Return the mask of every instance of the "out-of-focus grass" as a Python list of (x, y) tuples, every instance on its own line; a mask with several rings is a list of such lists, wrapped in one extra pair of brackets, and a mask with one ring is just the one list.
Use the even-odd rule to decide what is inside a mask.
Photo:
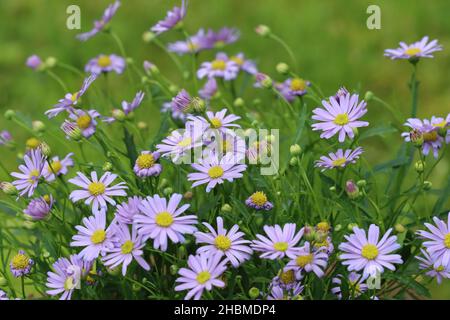
[[(241, 41), (224, 49), (229, 52), (243, 51), (258, 62), (260, 70), (273, 74), (276, 63), (283, 61), (290, 63), (288, 55), (272, 41), (256, 36), (253, 30), (258, 23), (267, 24), (292, 47), (299, 61), (301, 75), (319, 84), (324, 92), (331, 95), (341, 85), (364, 92), (370, 90), (408, 115), (410, 100), (407, 84), (412, 67), (406, 62), (389, 60), (383, 57), (383, 49), (397, 46), (399, 41), (413, 42), (425, 35), (439, 39), (445, 50), (436, 54), (436, 58), (422, 61), (419, 66), (420, 91), (419, 98), (419, 117), (449, 113), (450, 95), (449, 51), (450, 45), (450, 21), (448, 17), (450, 2), (446, 0), (424, 1), (398, 0), (394, 1), (302, 0), (216, 0), (212, 1), (190, 0), (185, 26), (192, 34), (200, 27), (220, 28), (225, 25), (238, 27), (242, 33)], [(104, 9), (111, 1), (65, 0), (52, 1), (32, 0), (1, 0), (0, 5), (0, 112), (13, 108), (29, 115), (34, 119), (43, 119), (43, 112), (65, 94), (59, 86), (45, 75), (32, 72), (24, 66), (25, 58), (34, 52), (42, 57), (53, 56), (59, 60), (82, 69), (87, 60), (100, 53), (119, 53), (116, 44), (107, 35), (100, 35), (83, 44), (73, 37), (80, 31), (66, 29), (66, 7), (71, 4), (78, 4), (81, 8), (83, 32), (91, 27), (93, 19), (99, 19)], [(111, 26), (122, 39), (127, 52), (140, 65), (145, 58), (157, 64), (162, 71), (175, 81), (180, 79), (170, 59), (157, 47), (143, 43), (141, 39), (142, 33), (165, 14), (178, 1), (135, 0), (123, 2)], [(373, 163), (379, 163), (393, 156), (401, 140), (397, 135), (387, 139), (373, 139), (366, 146), (366, 157)], [(135, 90), (128, 85), (127, 78), (113, 75), (109, 82), (113, 96), (118, 101), (131, 98)], [(382, 30), (368, 30), (366, 26), (368, 4), (378, 4), (381, 9)], [(378, 104), (371, 102), (369, 106), (368, 120), (380, 123), (390, 121), (390, 115)], [(139, 111), (139, 115), (153, 127), (157, 127), (159, 105)], [(441, 179), (449, 175), (449, 156), (437, 168), (432, 180), (435, 186), (443, 185)], [(28, 135), (0, 116), (0, 129), (11, 129), (18, 143), (22, 144)], [(66, 71), (56, 70), (74, 91), (79, 86), (81, 79)], [(15, 167), (16, 155), (10, 152), (2, 152), (2, 160), (11, 169)], [(447, 284), (434, 290), (434, 298), (449, 297)], [(162, 41), (172, 41), (183, 37), (174, 31), (162, 36)], [(201, 54), (201, 60), (211, 55)]]

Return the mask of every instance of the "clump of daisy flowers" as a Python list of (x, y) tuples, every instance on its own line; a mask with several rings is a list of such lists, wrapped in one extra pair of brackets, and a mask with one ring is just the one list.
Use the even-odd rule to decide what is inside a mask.
[[(78, 58), (85, 66), (73, 66), (54, 57), (42, 58), (42, 52), (30, 53), (23, 67), (55, 82), (59, 91), (47, 85), (48, 95), (59, 97), (47, 108), (30, 119), (19, 111), (5, 110), (7, 122), (0, 132), (0, 146), (5, 154), (1, 159), (0, 240), (0, 299), (245, 299), (296, 300), (399, 299), (427, 295), (430, 282), (445, 283), (450, 276), (450, 218), (447, 189), (439, 178), (445, 177), (445, 156), (450, 140), (450, 114), (428, 114), (418, 99), (418, 63), (436, 63), (431, 58), (444, 47), (429, 38), (384, 51), (387, 58), (411, 61), (414, 70), (410, 80), (411, 110), (405, 118), (378, 95), (335, 84), (337, 91), (323, 92), (316, 74), (304, 74), (305, 67), (281, 36), (262, 24), (255, 31), (274, 48), (271, 62), (243, 49), (239, 30), (233, 27), (189, 29), (189, 1), (181, 0), (166, 12), (155, 13), (143, 38), (150, 51), (166, 55), (173, 63), (161, 69), (156, 55), (150, 63), (140, 50), (131, 52), (129, 29), (115, 34), (115, 24), (123, 18), (119, 0), (109, 4), (90, 29), (75, 36), (82, 51), (87, 40), (95, 51), (88, 59)], [(369, 116), (387, 111), (395, 114), (393, 126)], [(392, 160), (384, 149), (382, 162), (378, 160), (379, 148), (385, 144), (399, 149)], [(277, 59), (280, 50), (286, 50), (288, 62)], [(396, 65), (379, 55), (379, 63)], [(20, 291), (11, 281), (21, 281)], [(36, 95), (37, 104), (46, 102)], [(27, 129), (26, 137), (18, 130)], [(78, 79), (69, 79), (72, 72)], [(420, 88), (430, 85), (423, 81)]]

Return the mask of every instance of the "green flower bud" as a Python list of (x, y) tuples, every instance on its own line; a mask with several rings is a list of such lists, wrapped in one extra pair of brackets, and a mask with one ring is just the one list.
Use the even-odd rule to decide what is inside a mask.
[(57, 59), (56, 58), (51, 56), (52, 57), (48, 57), (45, 61), (45, 67), (49, 68), (53, 68), (56, 64), (57, 63)]
[(8, 109), (4, 114), (5, 118), (8, 120), (12, 120), (16, 115), (15, 111), (10, 109)]
[(7, 279), (3, 277), (0, 277), (0, 287), (6, 286), (8, 283)]
[(169, 181), (165, 178), (163, 178), (162, 180), (161, 178), (160, 184), (160, 188), (164, 188), (169, 185)]
[(137, 292), (141, 291), (142, 287), (139, 285), (135, 283), (133, 283), (132, 286), (132, 290), (133, 292)]
[(12, 183), (8, 182), (1, 182), (0, 184), (0, 188), (5, 194), (15, 196), (13, 195), (17, 195), (18, 191), (14, 185)]
[(156, 38), (156, 34), (152, 32), (148, 31), (147, 31), (143, 33), (142, 38), (145, 43), (149, 43), (155, 39)]
[(38, 147), (38, 148), (42, 153), (44, 155), (48, 157), (51, 155), (51, 149), (49, 145), (45, 142), (41, 142)]
[(253, 287), (249, 290), (248, 294), (251, 299), (255, 299), (259, 297), (260, 295), (260, 290), (258, 288), (254, 287)]
[(125, 120), (125, 114), (123, 110), (119, 109), (113, 109), (112, 114), (113, 118), (121, 122)]
[(142, 76), (141, 79), (141, 83), (143, 84), (148, 83), (146, 82), (150, 79), (146, 76)]
[(174, 265), (171, 265), (170, 268), (170, 274), (172, 275), (176, 275), (179, 269), (178, 266)]
[(334, 231), (338, 232), (339, 231), (342, 229), (342, 225), (340, 224), (338, 224), (334, 227)]
[(357, 181), (357, 186), (361, 188), (364, 188), (367, 184), (366, 180), (362, 179), (362, 180)]
[(148, 125), (147, 123), (143, 121), (139, 121), (137, 124), (137, 126), (140, 130), (144, 130), (148, 129)]
[(173, 84), (169, 86), (169, 90), (173, 95), (174, 93), (174, 95), (178, 93), (179, 89), (178, 86), (177, 86)]
[[(189, 110), (192, 110), (197, 113), (203, 113), (206, 109), (206, 104), (204, 100), (198, 97), (194, 97), (191, 102), (187, 108)], [(188, 112), (190, 111), (186, 111)]]
[(263, 87), (267, 89), (270, 89), (271, 88), (273, 84), (273, 80), (269, 77), (267, 76), (260, 82)]
[(129, 57), (126, 58), (126, 63), (127, 65), (131, 65), (135, 63), (134, 62), (133, 58)]
[(336, 187), (334, 186), (332, 186), (328, 189), (332, 192), (336, 192)]
[(112, 163), (109, 162), (105, 162), (102, 167), (102, 170), (105, 171), (110, 171), (114, 168), (113, 167)]
[(290, 165), (292, 166), (296, 166), (298, 163), (298, 158), (296, 157), (292, 157), (289, 162)]
[(163, 193), (165, 196), (169, 196), (173, 193), (173, 189), (171, 187), (167, 187), (163, 189)]
[(348, 231), (351, 231), (352, 232), (354, 227), (358, 227), (358, 224), (354, 223), (349, 223), (347, 227)]
[(37, 133), (41, 133), (45, 131), (46, 129), (46, 125), (41, 121), (39, 121), (35, 120), (37, 121), (32, 121), (32, 130)]
[(416, 172), (421, 173), (424, 171), (425, 166), (425, 162), (421, 160), (420, 160), (415, 163), (415, 168)]
[(345, 190), (349, 198), (353, 200), (358, 198), (360, 194), (358, 186), (351, 180), (346, 181)]
[(406, 228), (401, 224), (397, 223), (394, 227), (396, 231), (396, 232), (401, 233), (402, 233), (406, 231)]
[(302, 150), (302, 148), (297, 144), (295, 144), (290, 146), (290, 154), (293, 156), (297, 156), (301, 154)]
[(271, 31), (269, 27), (261, 24), (262, 25), (258, 25), (255, 29), (255, 32), (259, 35), (263, 37), (267, 37), (270, 33)]
[(321, 243), (326, 240), (327, 236), (327, 233), (319, 230), (320, 231), (315, 232), (314, 239), (315, 242), (320, 243)]
[(232, 212), (232, 208), (229, 204), (225, 204), (221, 207), (221, 211), (224, 212), (228, 213)]
[(432, 183), (429, 181), (424, 181), (423, 185), (423, 189), (426, 191), (430, 190), (432, 187)]
[(240, 108), (244, 106), (245, 105), (245, 101), (241, 98), (239, 97), (235, 99), (233, 103), (234, 106), (238, 108)]
[(283, 75), (288, 73), (289, 71), (289, 66), (285, 63), (281, 62), (276, 65), (276, 71), (281, 74), (283, 74)]
[(368, 102), (372, 100), (374, 96), (374, 93), (370, 91), (368, 91), (365, 93), (364, 100)]
[(310, 226), (305, 226), (304, 229), (304, 236), (307, 241), (312, 241), (316, 238), (315, 237), (316, 232), (314, 228)]

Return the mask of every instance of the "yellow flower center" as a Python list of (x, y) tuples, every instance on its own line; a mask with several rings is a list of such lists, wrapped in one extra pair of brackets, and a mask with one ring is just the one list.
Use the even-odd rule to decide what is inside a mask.
[(255, 205), (262, 206), (267, 202), (267, 198), (264, 192), (258, 191), (251, 196), (251, 200)]
[(347, 160), (346, 158), (342, 157), (343, 158), (339, 158), (333, 161), (332, 160), (332, 165), (335, 167), (339, 167), (345, 164)]
[(105, 55), (101, 55), (98, 59), (98, 61), (97, 62), (99, 66), (103, 68), (107, 67), (111, 65), (111, 61), (110, 57)]
[(233, 61), (240, 66), (243, 65), (244, 61), (244, 60), (239, 57), (235, 56), (233, 56), (229, 59)]
[(49, 166), (49, 168), (48, 168), (50, 172), (54, 173), (58, 173), (62, 168), (62, 166), (61, 162), (56, 160), (57, 161), (52, 161)]
[(226, 62), (223, 60), (215, 59), (211, 64), (212, 69), (215, 70), (225, 70), (226, 66)]
[(51, 200), (50, 196), (47, 194), (43, 196), (44, 201), (48, 204), (50, 204)]
[(168, 212), (167, 211), (163, 211), (163, 212), (158, 213), (155, 218), (155, 221), (158, 226), (163, 227), (168, 227), (172, 224), (174, 220), (172, 215)]
[(127, 240), (121, 247), (121, 253), (124, 254), (128, 254), (132, 252), (134, 247), (134, 243), (130, 240)]
[(429, 132), (423, 133), (423, 138), (425, 142), (433, 142), (437, 140), (438, 139), (438, 135), (437, 131), (433, 131)]
[(321, 222), (317, 224), (317, 229), (324, 232), (328, 232), (330, 230), (330, 226), (328, 222), (324, 221)]
[(413, 56), (419, 54), (421, 51), (421, 49), (417, 48), (407, 48), (409, 49), (405, 50), (405, 54), (407, 54), (409, 56)]
[(26, 147), (30, 149), (35, 149), (39, 146), (41, 142), (37, 138), (31, 137), (33, 138), (29, 138), (26, 142)]
[(73, 102), (77, 101), (78, 97), (78, 92), (76, 92), (72, 94), (71, 97), (71, 101)]
[(434, 127), (443, 128), (447, 126), (447, 121), (445, 120), (441, 121), (443, 122), (437, 123), (433, 125)]
[(295, 280), (295, 275), (293, 270), (289, 270), (285, 272), (282, 272), (280, 276), (280, 280), (286, 285), (294, 282)]
[(105, 239), (106, 237), (106, 233), (104, 230), (100, 229), (94, 231), (91, 237), (91, 242), (94, 244), (98, 244), (102, 243)]
[(286, 242), (277, 242), (273, 244), (273, 247), (275, 250), (285, 252), (288, 248), (288, 243)]
[(144, 168), (148, 168), (152, 167), (155, 163), (155, 162), (154, 158), (152, 154), (141, 154), (137, 159), (137, 161), (136, 161), (139, 168), (143, 169)]
[(196, 278), (196, 279), (200, 284), (204, 284), (206, 282), (211, 278), (211, 274), (207, 271), (203, 271), (199, 273), (198, 274)]
[(227, 236), (223, 235), (218, 235), (215, 239), (215, 246), (219, 249), (223, 251), (224, 251), (228, 250), (231, 246), (231, 241)]
[(347, 113), (342, 113), (344, 114), (338, 114), (334, 120), (333, 122), (338, 125), (343, 126), (349, 123), (349, 118)]
[(36, 181), (36, 178), (40, 176), (40, 172), (37, 170), (35, 169), (30, 171), (29, 176), (28, 182), (32, 183)]
[(177, 145), (181, 147), (187, 147), (191, 145), (192, 141), (193, 140), (189, 137), (186, 138), (180, 141)]
[(103, 194), (105, 192), (105, 188), (106, 189), (104, 184), (100, 182), (91, 182), (88, 187), (88, 191), (89, 191), (91, 195), (96, 196)]
[(302, 255), (297, 257), (296, 260), (296, 264), (300, 267), (304, 267), (309, 264), (313, 261), (313, 254), (309, 254), (305, 255)]
[(82, 129), (86, 129), (90, 126), (92, 119), (88, 114), (85, 114), (78, 117), (77, 121), (76, 121), (79, 128)]
[(306, 84), (305, 80), (304, 80), (300, 78), (294, 78), (293, 80), (292, 78), (290, 85), (290, 89), (293, 91), (302, 91), (306, 89)]
[(217, 129), (221, 127), (222, 125), (222, 123), (220, 119), (216, 118), (211, 118), (213, 119), (210, 119), (211, 126), (215, 129)]
[(365, 245), (364, 245), (361, 251), (361, 255), (365, 258), (369, 260), (374, 260), (378, 255), (378, 249), (375, 245), (371, 244), (367, 244)]
[(350, 286), (353, 290), (355, 295), (360, 295), (362, 292), (360, 287), (360, 283), (359, 283), (356, 281), (350, 281)]
[(11, 263), (14, 269), (18, 269), (21, 270), (26, 268), (29, 264), (30, 259), (26, 256), (26, 255), (18, 253), (20, 254), (15, 255), (12, 260)]
[(210, 178), (215, 179), (222, 177), (224, 173), (224, 170), (219, 166), (213, 166), (215, 167), (211, 167), (208, 171), (208, 176), (209, 174)]
[(75, 285), (73, 277), (69, 276), (71, 277), (66, 278), (65, 282), (64, 283), (64, 289), (67, 290), (71, 290), (75, 288)]
[(444, 243), (445, 247), (450, 249), (450, 233), (447, 233), (444, 238)]
[(187, 46), (189, 51), (192, 51), (190, 52), (197, 50), (198, 48), (198, 44), (192, 42), (188, 42)]
[(445, 269), (444, 266), (441, 265), (439, 266), (436, 268), (435, 267), (435, 271), (440, 272), (441, 272)]

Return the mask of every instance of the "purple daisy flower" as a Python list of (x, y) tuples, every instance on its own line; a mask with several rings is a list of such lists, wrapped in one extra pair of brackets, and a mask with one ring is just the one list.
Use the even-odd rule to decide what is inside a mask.
[(335, 100), (339, 103), (340, 103), (340, 100), (345, 98), (349, 93), (349, 92), (344, 86), (340, 87), (334, 96)]
[(315, 241), (313, 242), (313, 246), (314, 250), (321, 250), (327, 253), (329, 257), (329, 255), (334, 251), (334, 246), (332, 242), (331, 237), (328, 236), (327, 238), (322, 241), (319, 242)]
[(326, 156), (321, 156), (320, 159), (315, 162), (315, 167), (323, 167), (322, 172), (328, 169), (341, 168), (346, 166), (351, 163), (355, 163), (356, 161), (363, 152), (363, 148), (359, 147), (353, 150), (351, 148), (344, 151), (342, 149), (338, 149), (336, 153), (329, 153), (328, 157)]
[(437, 265), (434, 259), (430, 255), (427, 251), (421, 249), (423, 257), (421, 256), (414, 257), (420, 261), (419, 265), (419, 269), (423, 270), (427, 270), (426, 275), (436, 279), (438, 284), (441, 284), (442, 280), (450, 278), (450, 267), (447, 265)]
[(230, 128), (240, 128), (240, 125), (232, 122), (239, 120), (241, 117), (237, 116), (233, 114), (226, 115), (228, 110), (225, 108), (220, 111), (215, 113), (211, 111), (206, 112), (206, 119), (201, 116), (188, 116), (188, 120), (194, 121), (199, 120), (202, 124), (204, 131), (211, 129), (217, 130), (223, 133), (227, 133)]
[(156, 195), (149, 197), (142, 201), (140, 208), (141, 213), (134, 216), (134, 223), (137, 227), (139, 235), (145, 240), (150, 238), (153, 239), (153, 245), (155, 249), (160, 248), (161, 251), (166, 251), (168, 246), (168, 238), (174, 243), (182, 243), (185, 241), (184, 234), (193, 234), (196, 230), (197, 219), (196, 215), (179, 216), (188, 209), (190, 205), (186, 204), (178, 208), (183, 195), (177, 194), (173, 194), (168, 201)]
[(447, 222), (442, 220), (437, 217), (434, 217), (433, 220), (436, 226), (428, 223), (424, 223), (430, 232), (422, 230), (416, 232), (421, 237), (426, 240), (423, 244), (427, 251), (431, 256), (435, 262), (434, 265), (435, 267), (444, 266), (450, 268), (450, 213), (449, 211)]
[(157, 176), (161, 173), (162, 169), (162, 164), (156, 163), (161, 155), (158, 152), (142, 151), (136, 160), (133, 170), (134, 170), (135, 174), (141, 178), (144, 178), (152, 176)]
[(200, 29), (196, 34), (190, 37), (184, 41), (178, 41), (173, 43), (169, 43), (167, 47), (170, 52), (174, 52), (180, 55), (187, 54), (197, 53), (201, 51), (209, 48), (208, 40), (203, 29)]
[(202, 146), (201, 135), (202, 137), (203, 132), (194, 126), (193, 130), (187, 130), (181, 129), (172, 131), (169, 137), (164, 139), (161, 144), (156, 145), (157, 151), (159, 153), (164, 157), (171, 157), (172, 161), (176, 163), (182, 158), (190, 155), (190, 151), (195, 148)]
[(82, 135), (86, 138), (91, 137), (95, 133), (97, 124), (96, 118), (100, 117), (100, 114), (95, 110), (91, 110), (85, 111), (80, 109), (76, 109), (73, 113), (70, 114), (70, 119), (75, 121), (75, 123), (80, 130)]
[(203, 158), (208, 158), (212, 154), (220, 158), (225, 157), (229, 152), (231, 155), (230, 159), (233, 159), (233, 163), (241, 163), (245, 160), (246, 150), (246, 144), (245, 139), (241, 137), (237, 134), (230, 130), (225, 133), (223, 133), (213, 130), (209, 130), (204, 134), (207, 135), (203, 137), (205, 141), (205, 147), (203, 150)]
[(135, 97), (131, 103), (129, 103), (126, 101), (122, 101), (122, 107), (125, 114), (126, 115), (127, 115), (136, 109), (141, 103), (142, 102), (145, 95), (143, 91), (139, 91), (135, 96)]
[(238, 164), (236, 161), (236, 156), (231, 153), (227, 153), (220, 161), (218, 156), (213, 154), (206, 158), (197, 160), (197, 163), (191, 164), (192, 168), (198, 171), (198, 172), (188, 174), (188, 181), (194, 181), (192, 188), (203, 184), (207, 184), (206, 188), (206, 192), (210, 192), (217, 184), (222, 184), (226, 179), (231, 183), (234, 179), (241, 178), (243, 176), (242, 172), (245, 171), (247, 166), (243, 164)]
[(125, 59), (122, 57), (114, 54), (108, 55), (102, 54), (92, 59), (86, 64), (85, 68), (85, 72), (89, 72), (93, 74), (107, 73), (113, 71), (117, 73), (117, 74), (121, 74), (124, 70), (126, 65)]
[(205, 37), (206, 42), (208, 48), (222, 48), (225, 44), (230, 44), (237, 41), (240, 37), (240, 33), (238, 29), (234, 28), (231, 28), (225, 27), (216, 32), (210, 29), (208, 31)]
[(256, 210), (263, 210), (268, 211), (272, 209), (274, 205), (270, 202), (269, 202), (265, 193), (261, 191), (258, 191), (254, 193), (244, 202), (247, 206)]
[(76, 105), (80, 102), (81, 98), (90, 86), (96, 79), (98, 75), (92, 74), (84, 80), (80, 90), (74, 93), (68, 93), (54, 105), (54, 108), (48, 110), (44, 113), (49, 117), (47, 118), (52, 118), (56, 116), (60, 113), (64, 111), (71, 112)]
[[(289, 102), (293, 102), (294, 101), (296, 97), (287, 85), (286, 82), (282, 82), (284, 83), (275, 83), (274, 87), (285, 100)], [(267, 76), (265, 75), (266, 77), (260, 76), (256, 80), (256, 84), (254, 84), (258, 87), (264, 87), (263, 82), (263, 81)]]
[(212, 99), (215, 96), (218, 91), (217, 81), (213, 78), (208, 78), (204, 85), (202, 89), (199, 90), (199, 96), (204, 99), (208, 101)]
[(241, 70), (248, 73), (252, 75), (254, 75), (258, 72), (257, 69), (255, 62), (251, 60), (245, 58), (244, 54), (242, 53), (238, 53), (238, 54), (230, 56), (230, 58), (229, 59), (233, 61), (239, 66), (240, 70)]
[(40, 69), (43, 65), (43, 63), (40, 57), (36, 55), (32, 55), (28, 57), (26, 61), (26, 66), (34, 70), (36, 70)]
[(440, 136), (444, 137), (447, 144), (450, 144), (450, 113), (449, 113), (446, 118), (432, 116), (431, 121), (430, 119), (431, 124), (438, 132)]
[(69, 167), (73, 167), (74, 165), (74, 161), (72, 157), (74, 153), (68, 153), (64, 159), (60, 160), (58, 156), (53, 157), (50, 162), (44, 167), (43, 174), (46, 180), (50, 182), (55, 180), (56, 176), (63, 175), (67, 174), (68, 172)]
[(161, 112), (170, 112), (172, 119), (182, 121), (180, 122), (185, 122), (188, 114), (178, 110), (174, 108), (174, 105), (170, 102), (164, 102), (161, 108)]
[(47, 217), (47, 216), (52, 208), (54, 201), (52, 195), (48, 195), (41, 197), (31, 200), (27, 207), (23, 212), (34, 220), (41, 220)]
[(51, 271), (47, 272), (47, 281), (46, 285), (48, 289), (46, 293), (52, 296), (62, 294), (59, 300), (70, 300), (74, 290), (76, 289), (80, 289), (81, 285), (81, 279), (89, 273), (92, 267), (92, 262), (83, 261), (78, 255), (72, 255), (68, 258), (59, 258), (52, 266), (54, 272)]
[[(439, 121), (439, 118), (433, 117), (431, 121), (427, 119), (421, 120), (416, 118), (412, 118), (408, 119), (404, 125), (411, 128), (414, 134), (418, 134), (423, 138), (422, 151), (423, 155), (428, 155), (431, 149), (435, 158), (438, 158), (439, 151), (442, 147), (444, 139), (439, 133), (440, 124), (444, 120)], [(411, 139), (411, 132), (403, 132), (401, 137), (404, 137), (405, 141), (410, 142), (415, 139)]]
[(272, 285), (270, 294), (267, 296), (267, 300), (296, 300), (300, 298), (300, 296), (304, 289), (304, 286), (299, 282), (295, 284), (295, 286), (291, 289), (287, 290), (280, 286), (273, 286)]
[(283, 84), (282, 91), (288, 91), (283, 95), (288, 96), (302, 96), (306, 94), (307, 92), (307, 88), (311, 85), (310, 82), (301, 78), (288, 78)]
[(114, 241), (116, 241), (114, 224), (106, 228), (106, 210), (100, 210), (92, 216), (82, 218), (83, 225), (78, 225), (74, 227), (78, 230), (78, 233), (72, 237), (71, 247), (85, 247), (79, 254), (80, 257), (86, 261), (93, 261), (100, 255), (104, 256), (106, 252), (114, 247)]
[(125, 224), (133, 224), (133, 222), (134, 216), (140, 213), (140, 209), (139, 208), (144, 198), (136, 196), (132, 196), (134, 197), (129, 197), (127, 202), (123, 202), (116, 207), (115, 219), (120, 223)]
[(303, 278), (303, 276), (301, 272), (296, 273), (293, 269), (285, 267), (283, 269), (279, 271), (278, 275), (273, 278), (271, 282), (271, 286), (277, 287), (281, 287), (283, 290), (288, 291), (294, 289), (297, 285)]
[(190, 290), (185, 297), (185, 301), (193, 298), (199, 300), (204, 290), (211, 291), (213, 287), (223, 288), (225, 285), (224, 281), (220, 279), (220, 277), (226, 269), (226, 260), (221, 261), (222, 256), (221, 252), (214, 255), (202, 254), (196, 256), (190, 255), (188, 259), (188, 268), (181, 268), (178, 273), (181, 276), (175, 280), (180, 284), (175, 287), (175, 291)]
[(295, 257), (287, 264), (287, 268), (291, 268), (296, 271), (296, 273), (304, 271), (309, 273), (310, 272), (314, 272), (320, 279), (324, 274), (323, 268), (324, 270), (327, 265), (328, 255), (322, 250), (313, 250), (310, 244), (307, 240), (302, 247), (298, 248), (295, 253)]
[(168, 11), (167, 15), (164, 20), (159, 21), (158, 23), (151, 28), (151, 31), (157, 34), (158, 35), (165, 32), (170, 30), (176, 26), (177, 24), (183, 20), (186, 14), (186, 2), (187, 1), (183, 0), (182, 1), (181, 7), (176, 7), (176, 6), (170, 11)]
[(82, 33), (77, 35), (76, 38), (81, 41), (86, 41), (104, 29), (106, 24), (110, 22), (111, 18), (112, 19), (120, 5), (120, 1), (115, 1), (115, 2), (107, 7), (103, 14), (102, 18), (99, 20), (94, 21), (94, 28), (86, 33)]
[(102, 258), (103, 264), (111, 269), (113, 269), (122, 264), (122, 276), (126, 275), (128, 265), (134, 260), (146, 271), (150, 270), (150, 266), (143, 258), (143, 248), (145, 245), (145, 241), (143, 241), (142, 237), (138, 236), (137, 231), (133, 226), (130, 234), (129, 226), (125, 224), (119, 224), (113, 227), (117, 230), (115, 230), (115, 236), (114, 247), (107, 249), (107, 254)]
[(92, 211), (94, 214), (100, 210), (106, 210), (108, 201), (113, 207), (117, 203), (110, 197), (115, 196), (126, 196), (126, 192), (124, 189), (128, 188), (123, 181), (115, 185), (111, 186), (111, 184), (118, 176), (109, 172), (105, 172), (99, 180), (96, 172), (92, 170), (91, 175), (92, 182), (87, 176), (80, 172), (77, 173), (77, 177), (70, 179), (69, 182), (84, 189), (72, 191), (69, 197), (72, 202), (76, 202), (85, 198), (85, 205), (92, 205)]
[(326, 109), (320, 108), (314, 109), (312, 119), (319, 121), (319, 123), (314, 123), (312, 127), (314, 131), (320, 130), (324, 132), (319, 137), (328, 139), (339, 133), (339, 142), (344, 142), (346, 135), (351, 139), (353, 139), (355, 135), (354, 130), (359, 127), (364, 127), (369, 125), (369, 123), (365, 121), (358, 121), (367, 111), (366, 107), (367, 103), (363, 100), (359, 101), (359, 96), (356, 94), (347, 94), (346, 96), (340, 97), (339, 102), (334, 97), (330, 97), (329, 102), (325, 100), (322, 100), (322, 106)]
[(339, 249), (344, 252), (340, 256), (343, 265), (348, 266), (348, 271), (358, 271), (363, 270), (363, 275), (366, 276), (384, 272), (384, 268), (394, 271), (395, 269), (394, 263), (402, 264), (403, 262), (400, 255), (390, 253), (402, 247), (397, 242), (397, 236), (390, 236), (392, 229), (387, 230), (383, 237), (379, 241), (379, 227), (371, 223), (367, 236), (365, 230), (355, 227), (353, 229), (353, 234), (345, 236), (346, 242), (340, 244)]
[(395, 49), (386, 49), (384, 55), (385, 56), (391, 58), (392, 60), (399, 59), (410, 59), (429, 58), (433, 58), (432, 53), (443, 49), (436, 39), (428, 43), (430, 37), (426, 36), (419, 41), (409, 45), (404, 42), (400, 42), (400, 47)]
[(10, 263), (10, 270), (14, 277), (21, 277), (26, 275), (30, 273), (31, 269), (31, 268), (34, 264), (33, 260), (29, 258), (23, 250), (19, 250), (17, 254), (13, 257)]
[(11, 143), (13, 140), (12, 136), (10, 132), (6, 130), (4, 130), (0, 132), (0, 145), (6, 145), (11, 144)]
[[(266, 74), (265, 73), (257, 72), (255, 75), (255, 80), (254, 87), (257, 88), (267, 88), (272, 86), (273, 84), (273, 82), (271, 78)], [(281, 91), (282, 89), (282, 84), (276, 84), (275, 87), (276, 90)]]
[(26, 194), (29, 198), (33, 195), (34, 191), (38, 185), (40, 179), (43, 175), (43, 171), (45, 162), (45, 157), (38, 148), (37, 149), (28, 151), (24, 158), (25, 165), (20, 165), (19, 169), (22, 173), (14, 172), (10, 175), (18, 179), (14, 181), (11, 183), (20, 191), (19, 195), (22, 196)]
[(204, 253), (210, 256), (220, 253), (224, 254), (233, 267), (237, 268), (242, 263), (250, 258), (253, 252), (251, 248), (247, 244), (251, 243), (250, 241), (243, 239), (244, 233), (239, 231), (239, 227), (236, 223), (228, 232), (223, 225), (223, 220), (221, 217), (217, 217), (217, 231), (208, 223), (204, 222), (203, 224), (207, 227), (210, 232), (206, 233), (197, 231), (194, 235), (196, 239), (196, 243), (204, 243), (207, 244), (197, 249), (197, 254), (201, 254)]
[(347, 282), (348, 285), (349, 295), (350, 298), (355, 298), (359, 296), (368, 290), (368, 286), (364, 283), (367, 278), (355, 272), (351, 272), (348, 276), (348, 278), (344, 280), (344, 276), (340, 274), (336, 275), (336, 277), (332, 278), (332, 284), (335, 286), (331, 290), (332, 293), (337, 296), (339, 300), (342, 299), (342, 284), (343, 280)]
[(203, 62), (197, 72), (197, 77), (200, 79), (206, 77), (210, 78), (215, 77), (219, 77), (225, 80), (231, 80), (236, 78), (239, 71), (239, 66), (233, 61), (228, 59), (226, 55), (222, 53), (218, 53), (213, 61), (209, 62)]
[(299, 242), (303, 235), (303, 229), (296, 233), (296, 223), (289, 223), (284, 225), (283, 230), (279, 225), (271, 226), (264, 225), (264, 230), (268, 238), (257, 233), (256, 237), (260, 240), (254, 240), (252, 246), (255, 251), (263, 252), (260, 256), (260, 258), (274, 260), (283, 258), (286, 256), (292, 259), (296, 258), (296, 254), (299, 249), (295, 247)]

